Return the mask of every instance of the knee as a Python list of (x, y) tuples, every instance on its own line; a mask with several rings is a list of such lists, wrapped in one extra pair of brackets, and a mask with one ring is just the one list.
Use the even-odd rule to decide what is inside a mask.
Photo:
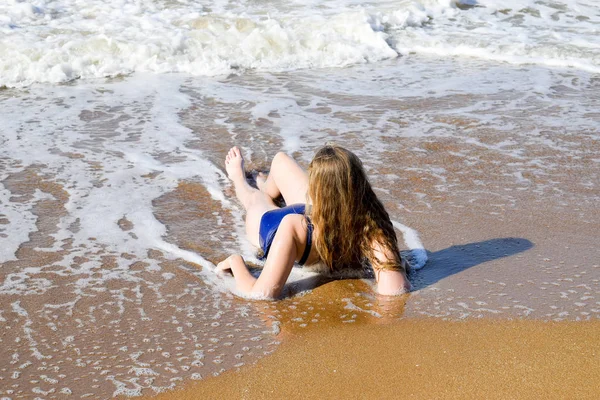
[(291, 159), (289, 155), (284, 152), (278, 152), (274, 157), (272, 163), (272, 171), (278, 165), (280, 165), (286, 163)]

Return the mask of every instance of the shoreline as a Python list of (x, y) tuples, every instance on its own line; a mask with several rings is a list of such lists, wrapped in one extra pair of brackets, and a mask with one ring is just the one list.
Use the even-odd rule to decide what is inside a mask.
[[(171, 75), (139, 77), (70, 86), (37, 86), (4, 102), (9, 121), (0, 198), (7, 208), (0, 217), (0, 236), (5, 235), (1, 277), (0, 342), (2, 395), (15, 399), (33, 396), (87, 398), (151, 395), (172, 388), (211, 397), (264, 397), (321, 397), (332, 392), (338, 397), (412, 397), (543, 397), (589, 396), (591, 382), (598, 381), (596, 342), (600, 312), (600, 250), (599, 244), (600, 153), (595, 102), (599, 83), (584, 74), (531, 67), (521, 69), (466, 60), (412, 57), (378, 66), (356, 66), (344, 70), (236, 75), (221, 79), (186, 78)], [(303, 278), (289, 283), (293, 290), (306, 284), (314, 289), (271, 303), (234, 297), (220, 281), (210, 282), (197, 264), (178, 257), (187, 250), (215, 264), (233, 252), (254, 255), (244, 235), (243, 212), (221, 167), (228, 147), (237, 145), (248, 151), (248, 169), (263, 172), (276, 152), (284, 149), (305, 165), (316, 148), (329, 139), (358, 153), (390, 217), (419, 232), (430, 262), (411, 278), (415, 291), (391, 300), (374, 295), (370, 282), (353, 279), (335, 281)]]

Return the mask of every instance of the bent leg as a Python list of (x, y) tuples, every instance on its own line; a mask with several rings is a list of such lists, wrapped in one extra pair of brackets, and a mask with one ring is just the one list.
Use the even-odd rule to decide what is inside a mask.
[(307, 202), (308, 180), (308, 175), (293, 158), (282, 152), (278, 152), (275, 156), (272, 162), (270, 172), (266, 180), (259, 182), (257, 179), (257, 184), (262, 192), (268, 195), (272, 200), (282, 195), (287, 205)]
[(263, 214), (268, 211), (278, 208), (267, 195), (256, 190), (257, 201), (252, 204), (246, 211), (245, 227), (247, 236), (250, 241), (255, 247), (260, 248), (260, 224)]
[(252, 244), (257, 247), (260, 247), (259, 233), (261, 216), (267, 211), (278, 208), (270, 197), (264, 193), (250, 186), (247, 181), (244, 173), (243, 164), (243, 158), (241, 152), (236, 146), (230, 149), (225, 162), (227, 172), (234, 185), (236, 196), (239, 199), (246, 211), (246, 233)]

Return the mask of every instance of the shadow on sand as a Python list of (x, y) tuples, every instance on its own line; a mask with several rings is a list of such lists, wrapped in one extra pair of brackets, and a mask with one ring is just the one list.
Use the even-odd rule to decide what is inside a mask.
[(535, 245), (530, 241), (523, 238), (497, 238), (484, 241), (458, 245), (454, 245), (445, 249), (434, 252), (428, 252), (428, 261), (424, 268), (410, 273), (409, 278), (413, 286), (413, 290), (418, 290), (434, 284), (447, 277), (458, 273), (477, 265), (490, 261), (510, 256), (530, 249)]

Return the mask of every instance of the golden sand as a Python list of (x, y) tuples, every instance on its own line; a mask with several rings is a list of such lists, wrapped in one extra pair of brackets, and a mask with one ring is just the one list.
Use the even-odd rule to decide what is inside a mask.
[(427, 320), (404, 320), (391, 325), (329, 326), (288, 338), (274, 354), (249, 367), (189, 385), (182, 390), (161, 394), (155, 399), (294, 399), (298, 398), (383, 399), (411, 398), (424, 399), (597, 399), (600, 393), (600, 321), (586, 322), (563, 322), (471, 320), (466, 322)]

